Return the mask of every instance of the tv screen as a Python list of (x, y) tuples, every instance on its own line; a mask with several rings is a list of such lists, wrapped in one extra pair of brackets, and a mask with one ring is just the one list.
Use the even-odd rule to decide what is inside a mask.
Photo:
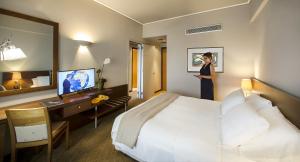
[(75, 70), (66, 71), (62, 71), (58, 72), (58, 95), (62, 95), (66, 94), (80, 91), (86, 89), (91, 88), (95, 86), (95, 69), (93, 68), (89, 69)]

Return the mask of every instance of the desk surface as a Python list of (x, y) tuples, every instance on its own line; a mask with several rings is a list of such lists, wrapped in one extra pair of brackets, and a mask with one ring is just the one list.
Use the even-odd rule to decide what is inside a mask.
[[(107, 89), (103, 90), (93, 90), (76, 94), (71, 95), (64, 98), (62, 100), (58, 97), (49, 98), (41, 100), (34, 101), (20, 104), (7, 107), (0, 108), (0, 124), (6, 122), (7, 116), (6, 118), (5, 110), (14, 108), (15, 109), (24, 109), (40, 107), (47, 107), (49, 111), (55, 110), (63, 107), (66, 106), (80, 102), (91, 99), (94, 96), (98, 94), (110, 92), (112, 90), (110, 89)], [(49, 102), (50, 101), (61, 101), (61, 103), (52, 105), (50, 106), (45, 106), (44, 102), (45, 103)]]

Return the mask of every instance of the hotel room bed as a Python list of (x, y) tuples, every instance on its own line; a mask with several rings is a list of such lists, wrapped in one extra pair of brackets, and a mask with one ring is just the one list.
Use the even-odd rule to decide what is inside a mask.
[[(131, 147), (116, 140), (120, 123), (126, 112), (118, 116), (115, 120), (112, 130), (112, 138), (114, 147), (120, 151), (139, 161), (160, 162), (166, 162), (170, 161), (179, 162), (183, 162), (187, 161), (194, 162), (285, 162), (295, 162), (300, 161), (300, 135), (299, 130), (287, 121), (276, 107), (268, 109), (261, 110), (260, 114), (266, 117), (271, 124), (266, 132), (242, 145), (232, 146), (224, 145), (224, 138), (222, 138), (222, 117), (221, 102), (205, 100), (190, 97), (180, 96), (154, 116), (145, 122), (140, 130), (135, 146)], [(136, 107), (131, 110), (142, 108), (151, 99), (143, 104)]]
[[(217, 147), (220, 146), (219, 136), (220, 134), (218, 114), (219, 114), (219, 107), (220, 103), (216, 102), (180, 96), (180, 97), (164, 109), (154, 117), (146, 122), (140, 132), (137, 143), (135, 148), (132, 149), (125, 145), (114, 141), (114, 144), (117, 149), (128, 154), (139, 161), (183, 161), (179, 159), (186, 158), (180, 155), (188, 155), (189, 161), (199, 161), (199, 157), (208, 161), (217, 161), (218, 156), (212, 156), (215, 155), (220, 154), (220, 149)], [(115, 139), (118, 126), (123, 115), (117, 117), (113, 126), (112, 133), (112, 138)], [(193, 156), (195, 154), (201, 156)]]

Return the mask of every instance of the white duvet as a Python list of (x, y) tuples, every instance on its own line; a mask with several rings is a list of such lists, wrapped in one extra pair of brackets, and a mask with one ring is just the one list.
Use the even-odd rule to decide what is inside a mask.
[(123, 144), (119, 143), (114, 140), (117, 132), (120, 120), (124, 114), (119, 115), (115, 120), (112, 130), (112, 139), (116, 149), (126, 154), (139, 161), (156, 162), (254, 162), (254, 161), (242, 155), (239, 148), (224, 148), (221, 144), (221, 121), (220, 102), (199, 99), (181, 96), (151, 119), (146, 122), (140, 132), (136, 146), (132, 149)]

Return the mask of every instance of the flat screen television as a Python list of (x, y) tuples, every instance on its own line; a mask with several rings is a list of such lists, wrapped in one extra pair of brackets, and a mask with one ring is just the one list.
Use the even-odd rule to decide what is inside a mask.
[(93, 88), (95, 85), (95, 69), (93, 68), (89, 69), (81, 69), (77, 70), (61, 71), (58, 72), (58, 85), (57, 92), (59, 96), (67, 94), (85, 90), (91, 88)]

